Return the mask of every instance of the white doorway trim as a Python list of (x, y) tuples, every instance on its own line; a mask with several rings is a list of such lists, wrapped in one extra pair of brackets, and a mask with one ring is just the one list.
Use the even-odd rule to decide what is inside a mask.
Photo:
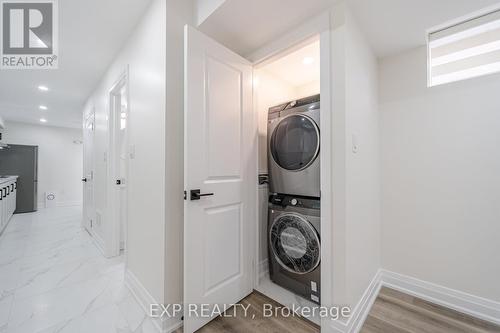
[[(333, 96), (333, 89), (331, 63), (332, 56), (331, 43), (331, 36), (330, 13), (327, 13), (325, 19), (325, 25), (323, 30), (320, 34), (320, 66), (321, 70), (320, 81), (321, 107), (323, 111), (321, 114), (321, 124), (323, 125), (321, 133), (321, 219), (321, 260), (322, 264), (321, 269), (321, 297), (323, 306), (333, 306), (333, 273), (334, 269), (333, 236), (333, 226), (334, 222), (333, 209), (333, 176), (334, 172), (333, 167), (333, 113), (334, 113), (332, 100)], [(330, 321), (330, 318), (322, 318), (322, 326), (325, 330)]]
[[(108, 207), (111, 230), (108, 249), (110, 257), (117, 256), (121, 253), (122, 246), (124, 246), (126, 254), (127, 225), (128, 209), (127, 205), (128, 193), (128, 156), (124, 159), (125, 167), (125, 177), (120, 176), (120, 148), (119, 129), (122, 119), (122, 111), (121, 97), (122, 89), (125, 88), (126, 102), (126, 125), (124, 138), (125, 142), (125, 147), (128, 147), (129, 133), (129, 126), (130, 122), (128, 120), (130, 112), (129, 93), (129, 70), (127, 66), (109, 91), (109, 117), (108, 124), (109, 142), (108, 179), (107, 194), (109, 205)], [(125, 244), (121, 243), (122, 235), (122, 227), (123, 231)], [(121, 191), (125, 192), (123, 200)], [(117, 184), (118, 180), (122, 184)]]

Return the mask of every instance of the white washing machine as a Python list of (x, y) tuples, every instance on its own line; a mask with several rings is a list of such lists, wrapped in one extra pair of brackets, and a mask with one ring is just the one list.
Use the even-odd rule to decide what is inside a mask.
[(268, 118), (268, 160), (270, 193), (275, 193), (316, 198), (320, 198), (320, 94), (283, 104), (269, 109)]

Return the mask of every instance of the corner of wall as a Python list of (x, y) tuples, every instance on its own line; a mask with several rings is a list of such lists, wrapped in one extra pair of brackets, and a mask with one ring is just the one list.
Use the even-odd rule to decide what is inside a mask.
[(334, 195), (333, 206), (337, 208), (334, 214), (334, 287), (336, 304), (355, 304), (363, 297), (363, 293), (381, 266), (381, 236), (379, 154), (378, 93), (377, 62), (374, 54), (346, 4), (341, 3), (332, 9), (332, 72), (334, 103), (333, 107), (334, 149), (333, 157), (334, 173)]
[(167, 43), (166, 56), (166, 84), (165, 125), (166, 130), (165, 143), (165, 249), (165, 265), (164, 298), (166, 304), (183, 303), (183, 232), (184, 202), (182, 194), (184, 190), (184, 65), (184, 25), (193, 24), (195, 20), (192, 1), (177, 0), (167, 2), (166, 13), (167, 17), (166, 34)]

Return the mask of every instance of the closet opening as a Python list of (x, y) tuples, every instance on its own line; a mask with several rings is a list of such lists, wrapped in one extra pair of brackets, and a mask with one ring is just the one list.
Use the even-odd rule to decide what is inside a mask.
[[(258, 157), (259, 186), (258, 193), (257, 260), (255, 282), (255, 290), (288, 307), (296, 306), (313, 308), (321, 305), (321, 174), (320, 166), (321, 144), (321, 106), (320, 83), (321, 79), (320, 38), (317, 36), (296, 46), (290, 48), (255, 66), (254, 71), (254, 107), (258, 117), (258, 134), (259, 138)], [(319, 317), (304, 318), (321, 325)]]

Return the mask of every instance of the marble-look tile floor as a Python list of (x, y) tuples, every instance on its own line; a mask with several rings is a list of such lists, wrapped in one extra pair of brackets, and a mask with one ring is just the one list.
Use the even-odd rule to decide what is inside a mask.
[(128, 290), (124, 283), (124, 266), (123, 257), (105, 259), (94, 244), (90, 236), (81, 226), (81, 207), (63, 207), (62, 208), (44, 209), (35, 213), (14, 215), (7, 228), (0, 237), (0, 333), (110, 333), (114, 332), (127, 333), (143, 333), (156, 332), (155, 327)]

